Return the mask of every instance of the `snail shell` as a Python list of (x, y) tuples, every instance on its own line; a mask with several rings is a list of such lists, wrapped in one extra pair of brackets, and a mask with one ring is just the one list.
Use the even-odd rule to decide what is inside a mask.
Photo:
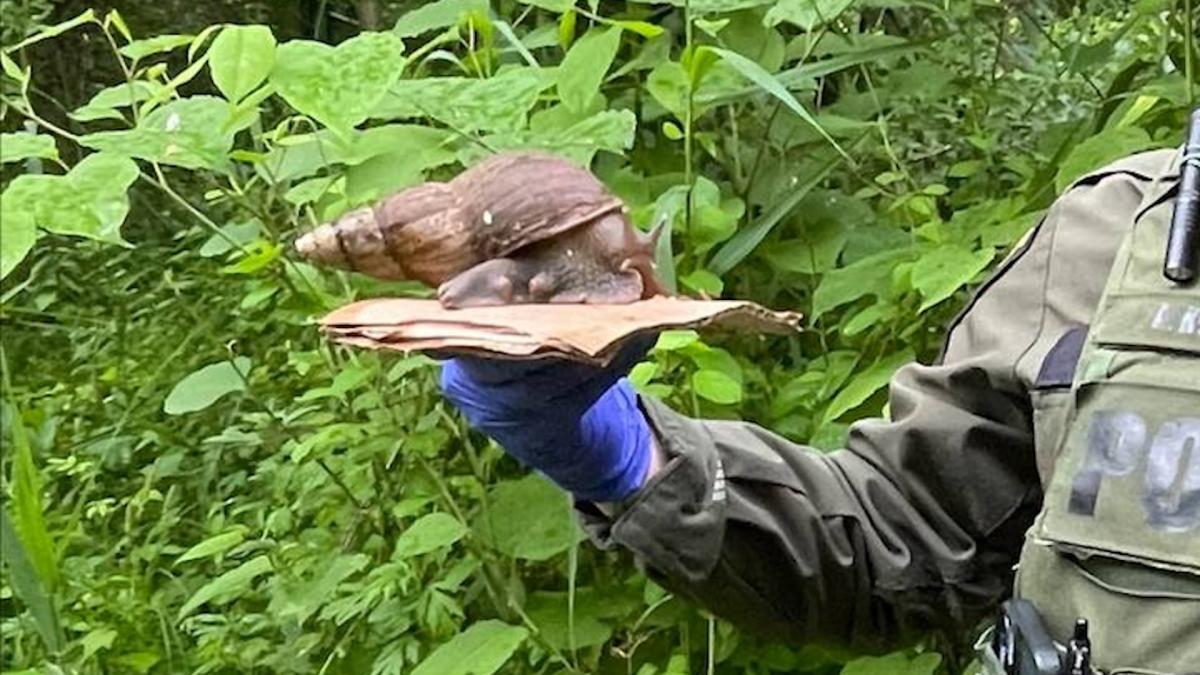
[(545, 240), (623, 208), (621, 203), (590, 172), (562, 158), (538, 152), (518, 151), (497, 154), (471, 167), (448, 182), (429, 182), (401, 191), (369, 207), (352, 211), (332, 223), (324, 224), (296, 240), (296, 250), (314, 263), (355, 271), (380, 279), (411, 279), (436, 287), (482, 262), (504, 257), (530, 245)]

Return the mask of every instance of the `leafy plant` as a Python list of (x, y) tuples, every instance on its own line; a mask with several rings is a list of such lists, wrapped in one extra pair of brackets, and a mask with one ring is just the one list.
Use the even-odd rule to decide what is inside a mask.
[[(310, 33), (252, 17), (273, 16), (271, 4), (245, 3), (245, 15), (190, 22), (195, 7), (171, 1), (170, 25), (90, 12), (3, 38), (0, 156), (0, 316), (4, 329), (4, 575), (0, 590), (0, 639), (8, 668), (54, 672), (541, 673), (956, 672), (965, 665), (952, 636), (934, 636), (888, 656), (866, 656), (763, 642), (674, 598), (633, 569), (626, 555), (584, 543), (565, 496), (465, 427), (437, 396), (434, 361), (333, 348), (314, 330), (314, 317), (369, 294), (421, 295), (427, 289), (312, 268), (288, 252), (297, 234), (402, 187), (450, 175), (488, 153), (507, 148), (548, 148), (591, 168), (627, 205), (640, 228), (667, 219), (658, 257), (664, 279), (684, 292), (744, 298), (807, 314), (805, 334), (784, 339), (668, 332), (632, 374), (638, 387), (688, 414), (750, 420), (817, 448), (839, 447), (854, 420), (883, 413), (887, 379), (903, 362), (935, 358), (943, 329), (972, 287), (1009, 254), (1063, 186), (1117, 155), (1174, 144), (1196, 92), (1195, 18), (1190, 1), (1088, 2), (1088, 11), (1069, 12), (1055, 3), (697, 0), (579, 3), (563, 0), (322, 3)], [(86, 54), (83, 88), (74, 91), (52, 75), (74, 49)], [(327, 25), (353, 14), (395, 20), (391, 29), (337, 33)], [(32, 5), (23, 25), (41, 22), (46, 8)]]

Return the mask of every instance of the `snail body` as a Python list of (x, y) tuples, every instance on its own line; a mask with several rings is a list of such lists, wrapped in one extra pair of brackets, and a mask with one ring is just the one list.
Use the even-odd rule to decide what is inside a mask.
[(437, 298), (446, 308), (529, 303), (567, 303), (622, 304), (665, 293), (654, 273), (655, 250), (662, 226), (647, 234), (636, 232), (622, 212), (611, 213), (550, 239), (537, 242), (511, 256), (485, 261), (440, 285)]
[(655, 235), (640, 234), (629, 221), (620, 202), (590, 172), (557, 156), (534, 152), (508, 152), (492, 156), (446, 182), (428, 182), (399, 192), (369, 207), (358, 209), (299, 238), (296, 251), (314, 262), (388, 280), (411, 279), (439, 289), (438, 298), (447, 308), (522, 302), (630, 302), (663, 291), (653, 273)]

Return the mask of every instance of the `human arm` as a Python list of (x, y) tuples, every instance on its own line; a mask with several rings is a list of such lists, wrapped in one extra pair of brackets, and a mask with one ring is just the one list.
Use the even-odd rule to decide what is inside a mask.
[(1075, 188), (1057, 203), (1031, 239), (981, 291), (951, 330), (944, 356), (932, 366), (913, 364), (898, 371), (891, 384), (891, 418), (854, 424), (845, 450), (827, 454), (787, 441), (751, 423), (692, 420), (645, 396), (637, 402), (666, 462), (637, 491), (606, 514), (584, 500), (577, 506), (593, 539), (601, 546), (627, 548), (652, 576), (671, 589), (744, 626), (779, 637), (840, 643), (865, 648), (888, 645), (910, 631), (941, 625), (961, 627), (989, 610), (1009, 589), (1014, 561), (1042, 495), (1033, 443), (1038, 405), (1031, 393), (1044, 357), (1070, 327), (1089, 322), (1115, 250), (1142, 197), (1136, 173), (1115, 171)]
[(751, 423), (692, 420), (647, 397), (641, 401), (668, 461), (612, 519), (582, 504), (579, 509), (595, 542), (625, 548), (663, 585), (748, 628), (781, 637), (848, 644), (862, 648), (892, 644), (909, 632), (940, 626), (960, 628), (986, 614), (1008, 591), (1024, 533), (1040, 505), (1041, 491), (1034, 442), (1037, 374), (1045, 356), (1070, 327), (1089, 322), (1118, 243), (1139, 204), (1140, 191), (1124, 173), (1078, 187), (1056, 204), (1036, 233), (981, 291), (951, 330), (943, 358), (931, 366), (913, 364), (898, 371), (891, 384), (891, 420), (870, 420), (853, 425), (845, 450), (826, 454), (789, 442)]

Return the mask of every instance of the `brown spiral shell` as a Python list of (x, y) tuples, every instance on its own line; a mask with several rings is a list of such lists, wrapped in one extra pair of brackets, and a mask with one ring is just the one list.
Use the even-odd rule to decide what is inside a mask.
[(398, 192), (370, 206), (349, 213), (302, 236), (296, 243), (297, 252), (313, 262), (359, 272), (380, 279), (413, 279), (435, 287), (479, 263), (501, 257), (622, 208), (622, 204), (590, 172), (561, 157), (539, 152), (514, 151), (495, 154), (446, 182), (429, 182)]

